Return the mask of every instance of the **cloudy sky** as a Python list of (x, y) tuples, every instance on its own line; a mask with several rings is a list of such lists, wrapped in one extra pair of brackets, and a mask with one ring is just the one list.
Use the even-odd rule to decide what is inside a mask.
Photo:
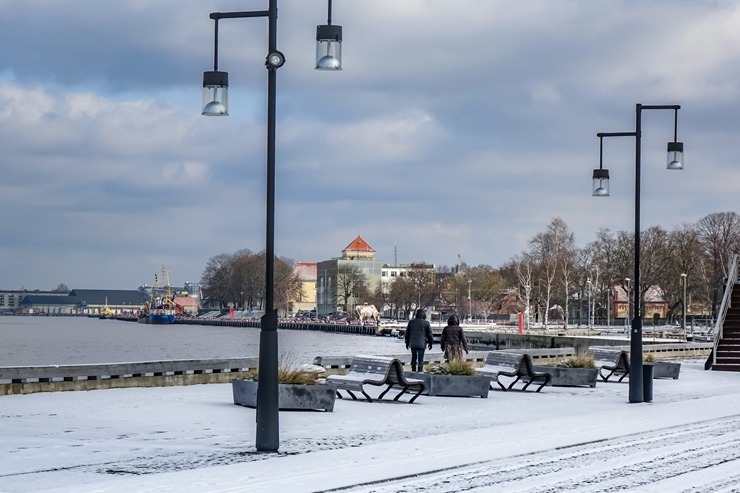
[[(673, 136), (672, 111), (643, 112), (642, 226), (678, 227), (714, 212), (738, 210), (739, 176), (737, 140), (740, 130), (740, 2), (727, 0), (527, 0), (334, 0), (333, 23), (344, 26), (343, 72), (314, 71), (315, 26), (326, 22), (326, 0), (279, 0), (278, 45), (288, 61), (278, 74), (276, 254), (302, 262), (332, 259), (360, 233), (385, 262), (457, 263), (500, 265), (526, 248), (526, 241), (560, 216), (574, 232), (579, 247), (592, 240), (598, 227), (632, 231), (634, 223), (634, 138), (605, 139), (604, 165), (611, 173), (611, 198), (591, 198), (591, 172), (598, 164), (598, 132), (635, 131), (635, 104), (680, 104), (678, 138), (686, 144), (686, 170), (665, 170), (665, 146)], [(265, 245), (266, 19), (225, 20), (220, 22), (219, 69), (230, 72), (230, 118), (201, 117), (202, 72), (213, 68), (213, 25), (209, 12), (265, 9), (267, 0), (96, 0), (0, 1), (0, 204), (3, 214), (0, 241), (0, 289), (50, 289), (63, 282), (72, 288), (134, 288), (153, 279), (155, 271), (165, 265), (174, 284), (198, 280), (209, 257), (244, 248), (259, 252)]]

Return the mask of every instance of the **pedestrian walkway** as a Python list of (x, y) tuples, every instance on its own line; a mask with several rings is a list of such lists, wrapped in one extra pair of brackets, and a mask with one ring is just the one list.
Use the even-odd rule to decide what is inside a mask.
[(254, 410), (231, 405), (230, 384), (151, 389), (127, 389), (1, 397), (0, 453), (9, 459), (0, 476), (0, 491), (115, 492), (301, 492), (336, 491), (381, 493), (482, 491), (531, 492), (675, 492), (730, 491), (740, 480), (740, 373), (702, 371), (703, 361), (683, 362), (680, 379), (654, 381), (654, 403), (628, 404), (628, 384), (598, 382), (596, 388), (546, 388), (540, 393), (491, 391), (488, 399), (431, 397), (423, 396), (414, 404), (338, 400), (333, 413), (281, 413), (281, 445), (279, 454), (257, 454), (254, 450)]

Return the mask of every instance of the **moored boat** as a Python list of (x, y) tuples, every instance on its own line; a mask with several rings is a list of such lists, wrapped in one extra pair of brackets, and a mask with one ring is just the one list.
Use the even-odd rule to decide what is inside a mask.
[(149, 323), (154, 324), (171, 324), (175, 322), (175, 309), (167, 305), (162, 305), (161, 307), (155, 308), (150, 310), (149, 315)]
[(175, 306), (171, 292), (171, 288), (169, 278), (169, 273), (163, 268), (155, 274), (155, 282), (151, 290), (151, 302), (147, 301), (137, 319), (138, 323), (161, 324), (173, 324), (175, 321)]
[(114, 314), (106, 304), (105, 306), (101, 308), (98, 317), (100, 319), (112, 319), (114, 318)]

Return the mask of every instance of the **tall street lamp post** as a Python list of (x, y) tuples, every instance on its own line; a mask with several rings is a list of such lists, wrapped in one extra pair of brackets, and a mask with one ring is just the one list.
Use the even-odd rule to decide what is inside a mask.
[(631, 317), (631, 305), (630, 298), (631, 294), (630, 287), (630, 278), (625, 278), (626, 288), (626, 296), (627, 300), (626, 302), (627, 306), (626, 308), (625, 325), (625, 332), (627, 331), (626, 326), (628, 325), (628, 321)]
[[(264, 313), (261, 319), (259, 354), (259, 381), (256, 414), (256, 449), (262, 452), (273, 452), (279, 449), (278, 357), (278, 318), (274, 303), (274, 247), (276, 107), (276, 72), (285, 62), (285, 57), (277, 48), (277, 0), (269, 0), (267, 10), (211, 13), (210, 17), (214, 22), (214, 70), (203, 73), (203, 116), (228, 116), (228, 72), (218, 71), (218, 24), (220, 19), (268, 17), (268, 52), (265, 63), (268, 73), (267, 112), (266, 208), (265, 271), (266, 275)], [(316, 68), (322, 70), (341, 70), (341, 26), (331, 26), (331, 0), (328, 0), (329, 12), (329, 26), (317, 26), (317, 55)]]
[(593, 195), (599, 197), (609, 196), (609, 190), (608, 186), (609, 176), (608, 169), (603, 169), (603, 137), (635, 137), (635, 208), (634, 231), (634, 261), (633, 306), (634, 314), (631, 325), (630, 350), (629, 403), (639, 403), (645, 401), (643, 381), (642, 318), (640, 274), (640, 211), (641, 131), (642, 110), (674, 110), (674, 141), (667, 144), (667, 169), (674, 170), (683, 169), (683, 143), (677, 141), (677, 115), (680, 105), (644, 105), (637, 103), (636, 108), (636, 120), (635, 131), (627, 132), (597, 133), (600, 143), (600, 159), (599, 168), (593, 170)]
[(587, 279), (586, 283), (587, 289), (587, 294), (588, 298), (587, 303), (588, 303), (587, 310), (587, 327), (589, 331), (590, 331), (592, 327), (591, 306), (591, 290), (592, 284), (590, 279)]
[(680, 275), (682, 279), (683, 283), (683, 292), (682, 315), (682, 327), (683, 331), (684, 339), (687, 339), (687, 319), (686, 321), (687, 315), (687, 273), (681, 273)]
[(469, 297), (468, 295), (469, 301), (469, 321), (473, 322), (472, 321), (472, 280), (468, 280), (469, 288)]

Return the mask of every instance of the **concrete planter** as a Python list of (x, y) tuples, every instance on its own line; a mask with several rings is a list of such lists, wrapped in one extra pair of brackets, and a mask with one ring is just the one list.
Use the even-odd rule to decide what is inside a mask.
[[(335, 392), (329, 385), (320, 385), (278, 384), (278, 396), (279, 410), (320, 410), (332, 412), (334, 407), (335, 399)], [(234, 404), (252, 408), (256, 408), (257, 400), (258, 382), (239, 379), (235, 379), (232, 384)]]
[(653, 362), (653, 378), (667, 378), (678, 379), (680, 371), (681, 364), (673, 362), (665, 362), (662, 361), (658, 362)]
[(415, 372), (406, 372), (405, 374), (410, 378), (414, 378), (423, 380), (425, 384), (424, 395), (435, 396), (468, 397), (478, 397), (487, 398), (491, 381), (490, 377), (485, 376), (449, 375), (443, 375)]
[(595, 387), (598, 375), (598, 369), (594, 368), (567, 368), (544, 366), (535, 366), (534, 369), (537, 372), (545, 372), (550, 373), (551, 377), (550, 386), (584, 386)]

